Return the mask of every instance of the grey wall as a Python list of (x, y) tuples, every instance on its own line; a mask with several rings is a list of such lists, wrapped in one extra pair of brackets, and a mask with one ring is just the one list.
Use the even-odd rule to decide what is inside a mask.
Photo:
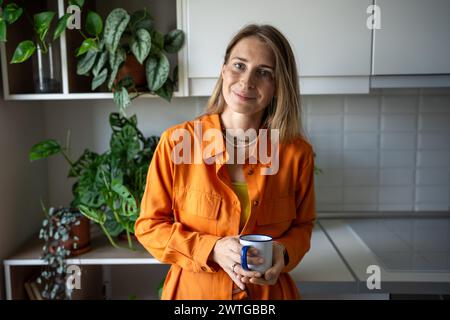
[(40, 199), (47, 203), (48, 195), (47, 166), (45, 162), (31, 164), (28, 160), (28, 151), (33, 144), (45, 137), (45, 118), (42, 103), (38, 102), (6, 102), (0, 96), (0, 205), (0, 300), (4, 297), (3, 259), (9, 256), (38, 230), (43, 214), (40, 209)]

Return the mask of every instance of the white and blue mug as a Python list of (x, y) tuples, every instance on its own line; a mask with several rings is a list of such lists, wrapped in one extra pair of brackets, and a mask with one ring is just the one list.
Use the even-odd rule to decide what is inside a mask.
[[(243, 245), (241, 252), (241, 264), (244, 270), (259, 271), (257, 272), (265, 273), (268, 269), (272, 267), (273, 238), (269, 236), (260, 234), (249, 234), (247, 235), (243, 235), (239, 237), (239, 241), (241, 245)], [(247, 263), (247, 253), (250, 248), (256, 248), (258, 251), (258, 256), (263, 258), (264, 260), (263, 264), (253, 265)]]

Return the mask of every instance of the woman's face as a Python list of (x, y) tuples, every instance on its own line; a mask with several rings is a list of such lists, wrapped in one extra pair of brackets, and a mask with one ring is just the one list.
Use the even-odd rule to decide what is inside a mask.
[(273, 52), (269, 47), (256, 37), (252, 36), (240, 40), (234, 47), (231, 52), (228, 61), (222, 68), (222, 77), (223, 79), (222, 92), (224, 99), (228, 108), (235, 112), (247, 115), (253, 115), (263, 111), (270, 103), (275, 92), (275, 58)]

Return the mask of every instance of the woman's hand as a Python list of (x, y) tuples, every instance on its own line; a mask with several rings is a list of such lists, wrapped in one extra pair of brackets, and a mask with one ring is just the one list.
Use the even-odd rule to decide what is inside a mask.
[[(230, 237), (225, 237), (218, 240), (215, 245), (211, 255), (211, 259), (222, 267), (222, 268), (236, 284), (241, 290), (245, 290), (245, 284), (241, 281), (241, 277), (245, 277), (253, 279), (257, 279), (262, 276), (260, 272), (252, 271), (247, 271), (242, 268), (240, 264), (241, 260), (241, 251), (243, 246), (239, 243), (238, 236), (228, 236)], [(248, 264), (260, 264), (263, 262), (262, 258), (257, 257), (257, 249), (249, 249), (247, 258)]]
[(280, 274), (285, 265), (284, 258), (284, 252), (285, 248), (284, 245), (278, 242), (273, 242), (273, 266), (265, 272), (264, 277), (251, 277), (245, 276), (240, 278), (239, 280), (244, 283), (249, 283), (261, 285), (274, 285), (277, 281)]

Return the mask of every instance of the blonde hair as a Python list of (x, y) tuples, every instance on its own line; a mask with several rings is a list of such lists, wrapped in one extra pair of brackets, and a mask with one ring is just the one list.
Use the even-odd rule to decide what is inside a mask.
[[(305, 137), (301, 119), (301, 104), (297, 69), (294, 55), (288, 40), (283, 36), (281, 32), (274, 27), (269, 25), (263, 25), (251, 24), (244, 27), (235, 35), (227, 46), (223, 65), (227, 64), (232, 50), (237, 43), (244, 38), (254, 36), (266, 44), (272, 51), (275, 57), (275, 93), (270, 104), (265, 110), (262, 121), (262, 127), (269, 129), (279, 129), (280, 133), (280, 142), (285, 142), (300, 137)], [(225, 107), (225, 102), (222, 96), (222, 89), (223, 79), (220, 75), (207, 104), (206, 114), (222, 113)]]

